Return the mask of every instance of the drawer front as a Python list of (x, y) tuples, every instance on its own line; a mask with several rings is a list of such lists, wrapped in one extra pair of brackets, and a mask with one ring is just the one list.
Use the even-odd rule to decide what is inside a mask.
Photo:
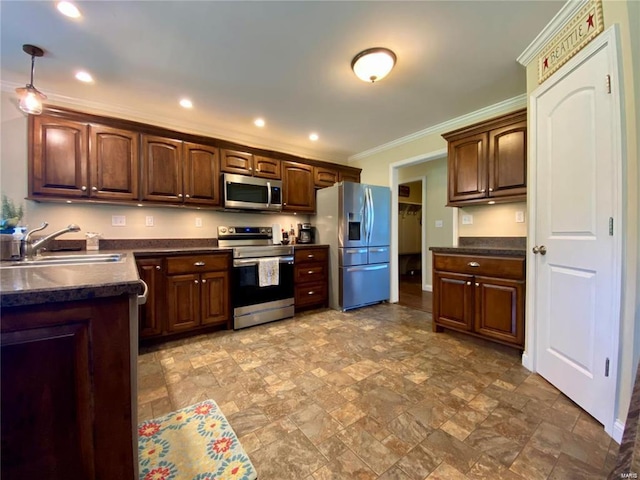
[(434, 269), (442, 271), (489, 276), (513, 279), (524, 279), (525, 275), (525, 258), (479, 256), (457, 255), (434, 254)]
[(301, 265), (296, 265), (295, 270), (295, 282), (298, 283), (312, 282), (325, 281), (327, 273), (326, 270), (326, 262), (320, 263), (318, 261), (318, 264), (312, 263)]
[(319, 304), (327, 302), (327, 289), (326, 282), (322, 283), (318, 283), (301, 285), (297, 285), (295, 291), (295, 306), (298, 307), (314, 304)]
[(229, 269), (229, 255), (211, 255), (205, 254), (203, 255), (194, 255), (170, 257), (167, 258), (167, 274), (171, 275), (189, 273), (195, 273), (226, 270)]
[(295, 264), (310, 262), (326, 262), (328, 255), (328, 249), (324, 248), (295, 248)]

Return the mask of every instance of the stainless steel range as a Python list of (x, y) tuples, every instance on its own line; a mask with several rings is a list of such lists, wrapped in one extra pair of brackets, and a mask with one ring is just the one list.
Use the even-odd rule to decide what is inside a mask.
[(294, 316), (294, 252), (292, 246), (273, 245), (271, 227), (236, 226), (218, 226), (218, 243), (220, 247), (233, 247), (232, 289), (231, 294), (234, 317), (234, 330)]

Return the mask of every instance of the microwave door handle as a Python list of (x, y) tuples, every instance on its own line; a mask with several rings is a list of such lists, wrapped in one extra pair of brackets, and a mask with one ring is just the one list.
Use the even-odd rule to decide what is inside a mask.
[(267, 181), (268, 196), (267, 197), (267, 206), (268, 208), (271, 204), (272, 198), (271, 184), (270, 181)]

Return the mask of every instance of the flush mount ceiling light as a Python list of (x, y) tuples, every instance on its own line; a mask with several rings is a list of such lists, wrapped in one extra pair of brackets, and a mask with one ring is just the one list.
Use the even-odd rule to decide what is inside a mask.
[(365, 50), (357, 54), (353, 59), (351, 63), (351, 67), (358, 78), (364, 81), (373, 83), (380, 80), (388, 75), (393, 68), (396, 62), (396, 55), (389, 49), (381, 47), (376, 47)]
[(33, 84), (33, 78), (35, 66), (35, 57), (41, 57), (44, 55), (44, 51), (40, 48), (26, 43), (23, 47), (24, 52), (31, 56), (31, 72), (30, 83), (22, 88), (17, 88), (16, 92), (19, 96), (19, 108), (24, 112), (29, 114), (38, 115), (42, 113), (42, 100), (44, 100), (48, 97), (35, 88)]

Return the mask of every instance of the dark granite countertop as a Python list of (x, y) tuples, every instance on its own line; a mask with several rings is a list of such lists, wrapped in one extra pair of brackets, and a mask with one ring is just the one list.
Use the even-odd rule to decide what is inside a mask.
[(468, 255), (503, 256), (509, 257), (516, 256), (526, 256), (526, 237), (460, 237), (458, 247), (430, 247), (429, 250), (438, 253), (444, 253)]
[[(123, 255), (122, 261), (114, 262), (66, 265), (11, 266), (11, 262), (0, 264), (0, 304), (2, 308), (89, 299), (93, 298), (142, 293), (143, 287), (139, 280), (135, 257), (148, 257), (156, 255), (186, 255), (231, 252), (231, 248), (218, 247), (217, 243), (201, 241), (166, 241), (143, 240), (139, 241), (108, 241), (100, 244), (101, 251), (64, 251), (45, 253), (45, 255), (81, 255), (99, 253), (119, 253)], [(310, 247), (328, 247), (320, 244), (296, 244), (295, 248)], [(57, 245), (61, 248), (70, 248), (71, 243)]]
[[(117, 262), (95, 263), (64, 265), (10, 266), (11, 264), (0, 265), (0, 304), (2, 308), (80, 300), (103, 297), (141, 294), (144, 288), (140, 282), (134, 256), (130, 251), (122, 254), (122, 260)], [(99, 253), (97, 252), (73, 252), (73, 255)]]

